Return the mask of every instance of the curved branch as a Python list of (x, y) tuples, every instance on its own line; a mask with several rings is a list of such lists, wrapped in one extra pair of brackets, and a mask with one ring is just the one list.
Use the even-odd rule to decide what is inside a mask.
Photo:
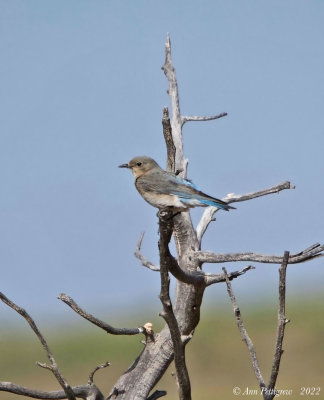
[[(238, 262), (257, 262), (264, 263), (281, 264), (283, 261), (283, 256), (267, 255), (254, 253), (250, 252), (246, 253), (239, 253), (219, 254), (211, 252), (205, 251), (198, 251), (194, 253), (194, 257), (202, 263), (213, 263)], [(302, 251), (289, 256), (289, 264), (294, 264), (303, 262), (311, 260), (323, 256), (324, 246), (317, 243)]]
[[(63, 390), (59, 391), (50, 391), (50, 392), (38, 390), (31, 389), (9, 382), (0, 382), (0, 391), (4, 391), (19, 395), (25, 396), (38, 399), (49, 399), (56, 400), (68, 398), (66, 394)], [(85, 400), (104, 400), (104, 397), (100, 390), (94, 385), (87, 385), (83, 386), (77, 386), (72, 388), (75, 397), (84, 399)]]
[[(293, 189), (296, 187), (289, 182), (290, 181), (286, 181), (274, 186), (267, 189), (262, 190), (245, 194), (239, 194), (237, 195), (233, 193), (226, 195), (222, 200), (228, 203), (238, 202), (250, 200), (259, 197), (275, 193), (278, 193), (283, 190), (289, 189)], [(197, 237), (200, 244), (202, 239), (202, 238), (208, 226), (214, 219), (214, 215), (219, 209), (215, 207), (209, 207), (205, 209), (200, 221), (197, 226)]]
[(160, 271), (160, 267), (155, 265), (145, 258), (145, 257), (141, 252), (141, 247), (144, 236), (144, 232), (142, 232), (138, 241), (137, 244), (134, 254), (136, 258), (138, 258), (141, 262), (142, 266), (143, 266), (155, 272)]
[(135, 335), (141, 333), (145, 333), (145, 329), (143, 327), (133, 328), (116, 328), (104, 322), (83, 310), (71, 297), (63, 293), (57, 297), (65, 303), (71, 308), (78, 314), (90, 322), (106, 331), (107, 333), (115, 335)]
[[(206, 287), (216, 283), (223, 282), (226, 280), (224, 274), (214, 274), (206, 273), (202, 271), (195, 271), (183, 270), (179, 265), (176, 259), (169, 252), (168, 256), (168, 269), (173, 276), (178, 280), (184, 283), (199, 286), (204, 286)], [(160, 267), (153, 264), (149, 261), (140, 253), (140, 249), (144, 234), (142, 233), (138, 242), (136, 251), (135, 252), (136, 257), (142, 261), (142, 265), (150, 269), (155, 272), (160, 271)], [(229, 277), (231, 280), (245, 273), (249, 270), (255, 268), (252, 266), (248, 266), (239, 271), (236, 271), (229, 273)]]
[(93, 385), (94, 377), (95, 373), (99, 370), (107, 367), (110, 366), (110, 362), (106, 362), (106, 363), (96, 366), (96, 368), (92, 371), (91, 372), (89, 376), (88, 383), (88, 385)]
[[(168, 267), (171, 274), (178, 280), (182, 282), (187, 284), (191, 284), (196, 286), (207, 287), (211, 285), (216, 283), (225, 282), (225, 274), (214, 274), (206, 273), (202, 271), (186, 271), (181, 268), (173, 257), (173, 262), (169, 262)], [(228, 274), (230, 279), (231, 280), (238, 277), (244, 274), (251, 269), (255, 268), (252, 266), (248, 266), (238, 271), (234, 271)]]
[(45, 351), (50, 362), (50, 365), (38, 363), (41, 366), (50, 370), (54, 375), (58, 382), (64, 390), (66, 396), (70, 400), (75, 400), (74, 392), (71, 387), (64, 378), (60, 372), (57, 365), (53, 355), (50, 350), (48, 345), (45, 339), (39, 330), (33, 319), (31, 317), (26, 310), (20, 307), (7, 298), (4, 294), (0, 292), (0, 298), (3, 302), (22, 316), (26, 320), (33, 331), (41, 343)]

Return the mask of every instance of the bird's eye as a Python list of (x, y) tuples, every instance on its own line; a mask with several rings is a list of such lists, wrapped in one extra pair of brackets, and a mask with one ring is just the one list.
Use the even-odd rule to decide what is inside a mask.
[(141, 166), (142, 164), (142, 162), (137, 162), (136, 164), (137, 166)]

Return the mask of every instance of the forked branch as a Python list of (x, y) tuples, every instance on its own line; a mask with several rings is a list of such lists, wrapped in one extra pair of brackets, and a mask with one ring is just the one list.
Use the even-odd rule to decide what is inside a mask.
[(22, 316), (27, 322), (41, 343), (45, 351), (50, 362), (49, 364), (45, 364), (37, 363), (42, 367), (50, 370), (53, 374), (63, 389), (66, 397), (70, 400), (75, 400), (75, 396), (73, 390), (64, 378), (60, 372), (57, 364), (52, 353), (51, 352), (47, 343), (45, 339), (39, 330), (33, 319), (31, 317), (26, 310), (20, 307), (7, 298), (4, 294), (0, 292), (0, 298), (3, 302), (14, 310)]
[(280, 365), (281, 357), (283, 353), (282, 347), (285, 330), (285, 326), (289, 321), (285, 316), (286, 286), (286, 272), (289, 261), (289, 253), (287, 250), (284, 254), (282, 264), (279, 270), (279, 294), (278, 317), (277, 331), (274, 356), (272, 365), (271, 374), (268, 385), (266, 385), (261, 372), (253, 343), (246, 330), (243, 321), (240, 310), (237, 304), (226, 269), (224, 267), (223, 269), (226, 279), (227, 290), (232, 303), (233, 308), (236, 319), (237, 325), (243, 340), (247, 345), (250, 355), (254, 372), (260, 387), (261, 393), (263, 396), (264, 400), (271, 400), (276, 396), (277, 392), (275, 386), (278, 375)]
[[(180, 266), (175, 258), (174, 258), (169, 251), (167, 255), (168, 259), (168, 269), (171, 274), (178, 280), (184, 283), (202, 287), (206, 287), (216, 283), (225, 282), (225, 274), (216, 274), (206, 273), (202, 270), (198, 271), (183, 270)], [(141, 250), (141, 246), (144, 234), (142, 233), (137, 244), (135, 255), (141, 262), (143, 266), (144, 266), (155, 272), (160, 271), (160, 267), (153, 264), (142, 255)], [(231, 280), (240, 276), (244, 274), (251, 269), (255, 268), (252, 266), (248, 266), (240, 270), (231, 272), (228, 275), (229, 279)]]

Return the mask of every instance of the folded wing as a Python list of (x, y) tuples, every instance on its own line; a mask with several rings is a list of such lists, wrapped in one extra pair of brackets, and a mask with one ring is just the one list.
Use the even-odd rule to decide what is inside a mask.
[(220, 208), (227, 211), (230, 209), (235, 209), (234, 207), (230, 206), (225, 202), (221, 200), (208, 195), (202, 192), (190, 181), (164, 171), (159, 171), (156, 173), (152, 173), (143, 175), (136, 180), (136, 186), (144, 191), (151, 191), (160, 194), (167, 194), (177, 196), (182, 203), (188, 207), (203, 206), (212, 206)]

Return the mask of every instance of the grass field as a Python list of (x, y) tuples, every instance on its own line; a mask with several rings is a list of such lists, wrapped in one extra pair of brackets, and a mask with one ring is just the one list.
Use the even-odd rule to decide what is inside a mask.
[[(187, 360), (192, 386), (192, 395), (194, 400), (235, 399), (249, 400), (261, 397), (253, 392), (258, 389), (247, 350), (237, 329), (230, 305), (229, 304), (203, 310), (200, 323), (191, 342), (187, 345)], [(72, 329), (62, 324), (54, 328), (46, 326), (42, 330), (48, 341), (63, 374), (71, 385), (86, 384), (89, 373), (95, 366), (109, 360), (112, 366), (98, 372), (95, 378), (96, 383), (106, 396), (118, 377), (132, 362), (143, 346), (140, 342), (143, 337), (118, 337), (110, 336), (86, 323), (80, 322)], [(324, 305), (320, 295), (308, 300), (288, 301), (286, 315), (292, 321), (286, 326), (285, 347), (276, 388), (292, 390), (292, 394), (279, 397), (291, 400), (310, 398), (316, 400), (324, 399), (324, 312)], [(23, 324), (19, 328), (1, 327), (0, 346), (0, 381), (9, 381), (32, 388), (47, 390), (58, 390), (58, 385), (49, 372), (35, 365), (35, 361), (46, 361), (44, 353), (36, 338), (27, 326)], [(266, 380), (269, 376), (274, 347), (277, 315), (275, 308), (265, 303), (248, 309), (241, 308), (244, 320), (249, 333), (254, 342), (262, 371)], [(164, 399), (177, 400), (176, 384), (173, 375), (174, 368), (172, 364), (164, 377), (158, 384), (156, 388), (167, 390), (168, 394)], [(300, 395), (301, 388), (320, 387), (322, 391), (316, 396)], [(146, 322), (144, 318), (132, 316), (126, 325), (131, 326)], [(23, 397), (0, 392), (0, 399), (5, 400)], [(161, 319), (158, 317), (153, 321), (156, 332), (164, 325)], [(241, 395), (233, 395), (233, 387), (240, 387)], [(249, 395), (243, 394), (248, 389)]]

